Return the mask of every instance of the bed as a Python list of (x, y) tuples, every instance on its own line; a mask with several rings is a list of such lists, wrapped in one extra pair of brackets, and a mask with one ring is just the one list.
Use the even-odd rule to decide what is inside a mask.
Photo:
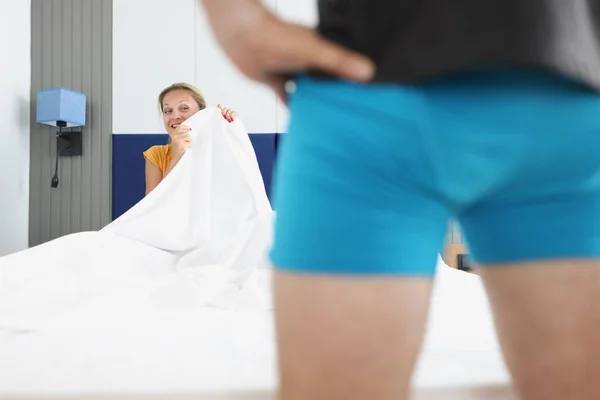
[[(196, 296), (197, 288), (192, 286), (186, 274), (171, 275), (162, 267), (172, 262), (171, 255), (155, 249), (156, 253), (146, 252), (142, 279), (127, 259), (122, 265), (108, 265), (108, 271), (74, 283), (90, 287), (90, 291), (80, 290), (76, 296), (89, 296), (84, 306), (75, 306), (33, 325), (24, 320), (7, 328), (0, 318), (0, 399), (29, 399), (33, 400), (66, 399), (211, 399), (275, 400), (276, 370), (272, 306), (267, 301), (251, 303), (261, 305), (247, 308), (200, 304)], [(508, 375), (497, 345), (487, 301), (479, 277), (449, 267), (438, 257), (438, 273), (423, 351), (414, 376), (414, 399), (466, 400), (470, 399), (499, 400), (513, 399)], [(143, 159), (140, 153), (153, 144), (165, 143), (166, 137), (158, 135), (120, 135), (113, 137), (113, 212), (116, 222), (133, 207), (143, 205)], [(262, 178), (262, 192), (270, 193), (271, 174), (275, 164), (279, 137), (275, 135), (250, 135), (250, 140)], [(145, 245), (132, 241), (124, 241), (111, 234), (102, 236), (88, 233), (62, 239), (74, 241), (69, 247), (76, 250), (78, 241), (94, 244), (96, 253), (88, 257), (90, 264), (110, 246), (126, 249)], [(270, 274), (266, 268), (252, 275), (254, 288), (263, 288), (252, 293), (267, 294)], [(112, 288), (109, 295), (90, 296), (98, 279), (105, 279)], [(126, 269), (131, 275), (116, 282), (111, 279), (110, 268)], [(48, 258), (52, 243), (31, 249)], [(48, 284), (65, 284), (48, 274)], [(158, 188), (150, 195), (160, 196)], [(2, 310), (2, 297), (0, 292), (0, 315)]]
[[(164, 289), (171, 300), (159, 310), (149, 306), (149, 294), (144, 288), (125, 291), (111, 297), (110, 302), (97, 302), (53, 320), (45, 326), (43, 332), (33, 333), (0, 334), (0, 399), (30, 399), (34, 400), (65, 399), (211, 399), (275, 400), (276, 387), (274, 337), (271, 312), (240, 312), (188, 306), (184, 285), (174, 285), (173, 290)], [(476, 276), (450, 268), (440, 262), (439, 275), (426, 337), (414, 380), (414, 399), (475, 400), (513, 400), (507, 374), (495, 342), (487, 304), (475, 301), (483, 296)]]
[[(271, 312), (238, 312), (186, 306), (186, 295), (178, 286), (178, 297), (171, 298), (169, 306), (159, 310), (148, 307), (148, 294), (143, 290), (131, 290), (112, 297), (110, 302), (97, 303), (54, 320), (40, 333), (0, 334), (0, 399), (30, 399), (34, 400), (65, 399), (211, 399), (275, 400), (276, 387), (274, 337)], [(433, 302), (427, 335), (414, 380), (414, 399), (475, 400), (513, 400), (506, 371), (494, 340), (486, 304), (472, 301), (481, 297), (481, 289), (476, 277), (440, 264), (440, 279)]]

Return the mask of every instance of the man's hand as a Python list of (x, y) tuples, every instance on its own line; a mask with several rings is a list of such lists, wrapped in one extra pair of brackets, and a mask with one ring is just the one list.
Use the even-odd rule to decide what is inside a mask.
[(308, 27), (287, 23), (279, 19), (265, 8), (259, 0), (199, 0), (203, 3), (217, 41), (230, 59), (242, 73), (251, 79), (262, 82), (272, 87), (280, 98), (286, 101), (285, 83), (292, 74), (308, 70), (320, 70), (338, 77), (356, 81), (369, 81), (374, 73), (373, 63), (365, 57), (350, 51), (326, 40)]

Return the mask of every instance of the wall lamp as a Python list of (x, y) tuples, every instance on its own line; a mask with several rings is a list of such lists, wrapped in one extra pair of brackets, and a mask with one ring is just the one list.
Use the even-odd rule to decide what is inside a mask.
[(51, 187), (55, 188), (59, 185), (58, 172), (58, 163), (59, 157), (82, 156), (82, 130), (72, 128), (84, 127), (86, 122), (86, 95), (81, 93), (63, 88), (53, 88), (38, 91), (37, 96), (37, 118), (36, 123), (58, 128), (56, 148), (57, 149), (54, 175), (51, 182)]

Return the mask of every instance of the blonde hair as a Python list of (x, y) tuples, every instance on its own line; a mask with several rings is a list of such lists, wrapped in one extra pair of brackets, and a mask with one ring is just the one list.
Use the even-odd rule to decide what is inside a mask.
[(198, 105), (200, 110), (206, 109), (206, 102), (201, 91), (193, 85), (183, 82), (178, 82), (180, 83), (175, 83), (163, 89), (159, 95), (158, 99), (161, 112), (164, 112), (163, 105), (163, 101), (165, 96), (170, 92), (176, 90), (184, 90), (189, 92), (194, 100)]

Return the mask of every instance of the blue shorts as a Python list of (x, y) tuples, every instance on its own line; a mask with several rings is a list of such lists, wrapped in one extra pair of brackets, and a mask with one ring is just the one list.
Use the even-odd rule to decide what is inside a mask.
[(594, 258), (600, 256), (600, 94), (558, 76), (536, 71), (492, 69), (459, 74), (418, 85), (365, 85), (300, 77), (290, 101), (291, 118), (288, 133), (283, 137), (276, 172), (275, 191), (276, 231), (270, 259), (278, 269), (300, 272), (334, 274), (384, 274), (414, 276), (432, 276), (435, 271), (437, 255), (442, 249), (450, 220), (458, 221), (473, 261), (485, 264), (511, 263), (560, 258)]

